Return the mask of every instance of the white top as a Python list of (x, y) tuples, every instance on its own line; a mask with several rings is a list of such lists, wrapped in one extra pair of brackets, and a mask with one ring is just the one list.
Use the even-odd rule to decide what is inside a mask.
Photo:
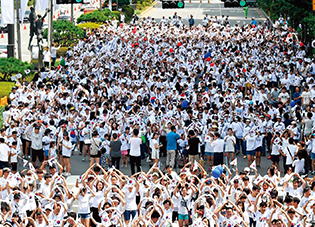
[(134, 187), (133, 186), (131, 193), (127, 187), (124, 187), (123, 192), (124, 190), (125, 195), (126, 205), (125, 209), (128, 210), (137, 210), (136, 198), (137, 192), (136, 188)]
[(303, 157), (300, 161), (299, 159), (294, 161), (293, 163), (293, 167), (295, 167), (294, 171), (295, 173), (299, 173), (303, 172), (304, 174), (304, 166), (305, 160)]
[(1, 143), (0, 146), (0, 161), (7, 162), (8, 162), (9, 154), (10, 149), (9, 146), (3, 143)]
[(98, 208), (99, 205), (102, 200), (103, 196), (104, 198), (104, 193), (101, 189), (100, 191), (95, 192), (95, 195), (92, 200), (92, 207), (97, 208)]
[(213, 152), (215, 153), (219, 153), (223, 152), (224, 144), (224, 140), (220, 139), (218, 139), (214, 140), (211, 144), (211, 145), (213, 148)]
[[(63, 140), (62, 143), (62, 155), (68, 157), (72, 156), (71, 155), (71, 152), (72, 144), (70, 140), (69, 141)], [(69, 149), (64, 146), (70, 147), (70, 149)]]
[(226, 143), (225, 150), (226, 151), (230, 151), (234, 152), (235, 148), (234, 144), (236, 143), (236, 138), (234, 136), (230, 136), (228, 134), (225, 138)]
[(155, 148), (155, 144), (158, 145), (158, 141), (156, 139), (152, 139), (151, 144), (152, 153), (155, 153), (160, 152), (158, 151), (160, 150)]
[(140, 147), (142, 143), (142, 139), (138, 137), (131, 137), (130, 140), (130, 155), (133, 156), (139, 156), (141, 155), (141, 151)]
[(80, 192), (80, 194), (78, 200), (79, 200), (78, 209), (78, 214), (89, 214), (90, 212), (89, 200), (91, 196), (91, 194), (87, 194), (87, 192), (84, 197), (83, 197)]
[(286, 155), (286, 165), (291, 165), (293, 162), (293, 160), (297, 147), (296, 145), (290, 145), (285, 149), (283, 151)]
[(246, 149), (247, 151), (251, 151), (255, 150), (256, 146), (255, 148), (256, 136), (252, 136), (248, 135), (245, 137), (246, 143)]

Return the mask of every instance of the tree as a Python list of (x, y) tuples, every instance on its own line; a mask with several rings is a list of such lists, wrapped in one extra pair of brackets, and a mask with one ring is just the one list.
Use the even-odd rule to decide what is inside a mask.
[(19, 73), (25, 76), (26, 75), (25, 70), (33, 70), (34, 68), (35, 67), (31, 64), (26, 62), (22, 62), (21, 60), (12, 57), (10, 58), (1, 58), (0, 61), (0, 75), (1, 73), (0, 79), (1, 81), (5, 81), (10, 80), (10, 77), (14, 75)]
[[(84, 30), (75, 25), (69, 21), (65, 20), (60, 20), (62, 21), (53, 21), (54, 32), (53, 33), (53, 38), (54, 42), (58, 43), (63, 46), (68, 46), (81, 39), (85, 37), (86, 35)], [(48, 34), (48, 29), (45, 29), (44, 34), (44, 38), (46, 38), (47, 40)]]

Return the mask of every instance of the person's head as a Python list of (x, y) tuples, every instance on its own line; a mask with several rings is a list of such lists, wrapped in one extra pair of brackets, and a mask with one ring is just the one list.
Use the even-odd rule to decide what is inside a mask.
[(151, 216), (151, 219), (153, 223), (157, 223), (157, 222), (161, 215), (160, 214), (158, 211), (154, 210)]
[(171, 174), (172, 170), (172, 166), (170, 165), (166, 165), (166, 169), (169, 174)]
[(117, 133), (113, 133), (113, 139), (116, 140), (118, 136), (117, 137)]
[(48, 183), (51, 181), (52, 177), (50, 173), (46, 173), (44, 176), (44, 180)]
[(260, 202), (259, 207), (261, 213), (264, 213), (266, 211), (267, 207), (267, 203), (265, 201), (261, 201), (263, 202)]
[(166, 199), (163, 203), (165, 209), (167, 210), (171, 207), (171, 203), (170, 200)]
[(311, 188), (308, 186), (306, 186), (303, 190), (304, 197), (308, 198), (311, 194)]
[(174, 132), (176, 132), (176, 128), (173, 124), (171, 127), (171, 131)]
[(101, 181), (99, 181), (96, 186), (96, 191), (102, 191), (104, 187), (104, 183)]
[(139, 135), (139, 130), (138, 129), (134, 129), (133, 132), (134, 135), (137, 136)]
[(195, 134), (196, 133), (192, 130), (191, 131), (190, 129), (189, 134), (192, 138)]
[(293, 186), (293, 190), (294, 188), (296, 190), (298, 187), (300, 182), (298, 178), (294, 178), (296, 179), (293, 179), (293, 184), (292, 182)]

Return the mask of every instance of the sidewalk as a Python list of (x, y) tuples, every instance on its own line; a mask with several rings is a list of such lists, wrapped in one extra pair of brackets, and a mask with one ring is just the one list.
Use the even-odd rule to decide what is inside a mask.
[(148, 14), (152, 11), (151, 10), (155, 9), (155, 6), (159, 4), (159, 2), (154, 2), (149, 8), (142, 12), (139, 16), (140, 18), (145, 17), (146, 17), (146, 14)]

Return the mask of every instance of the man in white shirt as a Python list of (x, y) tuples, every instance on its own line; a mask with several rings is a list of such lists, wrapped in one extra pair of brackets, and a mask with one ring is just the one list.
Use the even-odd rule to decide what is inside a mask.
[(301, 95), (302, 99), (302, 104), (303, 108), (307, 107), (310, 104), (312, 96), (310, 90), (309, 92), (309, 88), (307, 84), (305, 87), (305, 89), (302, 93)]
[(1, 150), (0, 155), (0, 176), (2, 176), (2, 169), (8, 166), (8, 162), (10, 153), (10, 149), (8, 145), (6, 143), (5, 145), (5, 141), (4, 138), (0, 138), (0, 152)]
[(211, 142), (211, 146), (213, 147), (214, 157), (214, 166), (221, 165), (223, 164), (223, 155), (224, 141), (221, 137), (219, 133), (215, 133), (214, 136), (214, 138), (215, 140)]
[(135, 174), (135, 164), (137, 167), (137, 172), (141, 172), (141, 149), (142, 139), (138, 137), (139, 133), (139, 131), (138, 129), (134, 129), (133, 131), (133, 135), (130, 139), (130, 157), (131, 173), (132, 175)]

